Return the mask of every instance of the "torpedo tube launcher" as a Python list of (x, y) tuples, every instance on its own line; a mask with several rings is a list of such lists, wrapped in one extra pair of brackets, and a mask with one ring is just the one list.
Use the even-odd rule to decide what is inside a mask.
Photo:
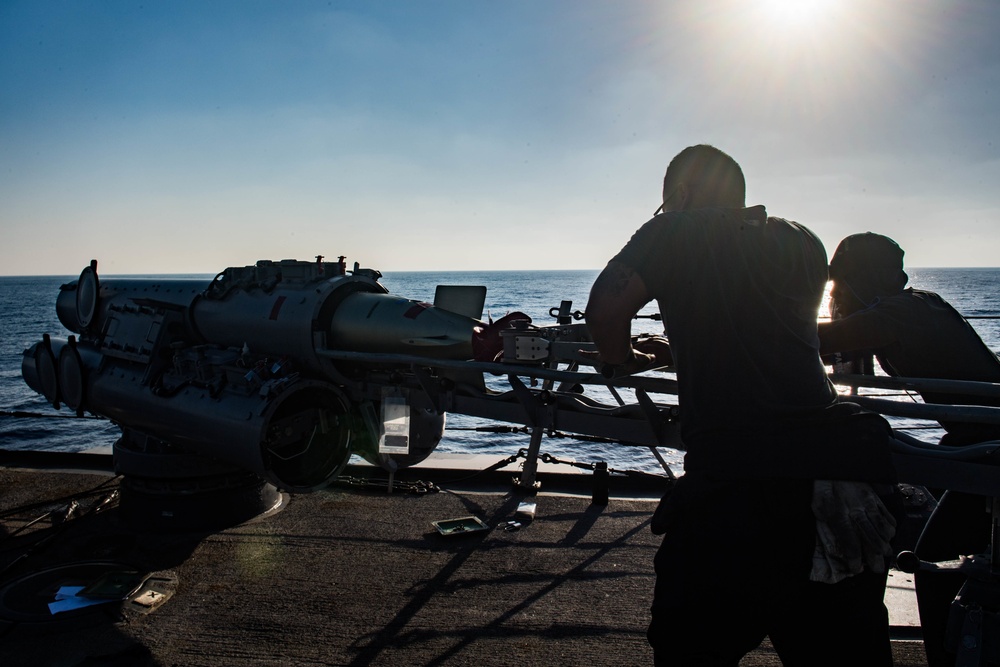
[[(447, 411), (527, 426), (532, 437), (519, 484), (533, 489), (540, 440), (558, 430), (635, 446), (680, 448), (676, 382), (670, 377), (635, 376), (615, 377), (580, 370), (580, 349), (593, 349), (581, 313), (571, 314), (569, 301), (553, 312), (558, 324), (539, 327), (517, 312), (495, 322), (482, 322), (485, 287), (439, 288), (433, 305), (391, 295), (379, 282), (379, 271), (318, 260), (258, 261), (254, 266), (226, 268), (210, 282), (193, 280), (100, 279), (95, 261), (58, 293), (57, 317), (72, 334), (65, 339), (46, 336), (23, 353), (22, 372), (25, 382), (55, 406), (106, 417), (123, 430), (114, 447), (115, 466), (132, 492), (157, 493), (174, 488), (203, 490), (228, 485), (242, 473), (286, 491), (304, 492), (322, 488), (341, 473), (352, 452), (390, 471), (419, 463), (435, 449), (442, 436)], [(956, 450), (897, 434), (895, 457), (901, 481), (1000, 497), (1000, 469), (983, 461), (999, 446), (997, 442)], [(921, 405), (926, 418), (1000, 422), (999, 408)], [(851, 399), (888, 415), (911, 416), (916, 405), (852, 395)], [(918, 390), (922, 380), (833, 376), (834, 381), (857, 387), (872, 379)], [(615, 401), (612, 405), (585, 395), (585, 386), (606, 388)], [(484, 374), (506, 378), (510, 388), (499, 392), (485, 387)], [(967, 395), (971, 384), (984, 393), (1000, 394), (1000, 387), (983, 383), (958, 383)], [(622, 388), (635, 394), (623, 400)]]

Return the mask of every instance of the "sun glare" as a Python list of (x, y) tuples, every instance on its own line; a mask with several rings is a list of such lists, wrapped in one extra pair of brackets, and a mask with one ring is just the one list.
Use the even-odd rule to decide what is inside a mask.
[(804, 27), (822, 19), (833, 4), (833, 0), (761, 0), (760, 5), (765, 20), (770, 22), (776, 27), (788, 28), (799, 27)]

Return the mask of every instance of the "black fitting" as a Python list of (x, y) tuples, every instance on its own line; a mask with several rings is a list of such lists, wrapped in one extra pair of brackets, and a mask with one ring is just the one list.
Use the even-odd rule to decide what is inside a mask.
[(607, 505), (609, 501), (609, 473), (607, 463), (603, 461), (600, 461), (595, 464), (593, 476), (592, 504), (597, 505)]

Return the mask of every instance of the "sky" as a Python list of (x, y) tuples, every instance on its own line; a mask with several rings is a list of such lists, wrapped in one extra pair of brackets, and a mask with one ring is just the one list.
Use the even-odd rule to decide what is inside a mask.
[(245, 0), (2, 0), (0, 9), (0, 275), (75, 275), (94, 258), (102, 274), (207, 273), (267, 260), (346, 256), (346, 262), (385, 271), (601, 269), (659, 204), (665, 165), (684, 146), (709, 142), (734, 156), (746, 173), (749, 205), (765, 203), (770, 214), (802, 222), (818, 234), (831, 254), (844, 235), (871, 230), (891, 236), (905, 249), (908, 266), (999, 266), (1000, 249), (1000, 3), (990, 0), (454, 0), (368, 1)]

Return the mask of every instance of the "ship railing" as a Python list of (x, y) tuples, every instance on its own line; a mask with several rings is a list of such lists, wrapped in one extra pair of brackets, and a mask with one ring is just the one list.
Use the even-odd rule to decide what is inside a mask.
[[(437, 393), (426, 380), (422, 386), (442, 410), (475, 417), (528, 425), (532, 436), (522, 485), (535, 485), (533, 459), (537, 457), (539, 440), (548, 429), (616, 439), (623, 444), (649, 447), (655, 454), (657, 447), (683, 450), (677, 418), (681, 409), (674, 398), (672, 403), (652, 399), (657, 394), (677, 397), (676, 379), (646, 374), (608, 378), (600, 373), (568, 369), (506, 363), (432, 359), (411, 355), (325, 350), (317, 353), (330, 359), (377, 366), (389, 366), (446, 371), (474, 371), (506, 378), (511, 390), (504, 392), (479, 392), (469, 389)], [(900, 480), (937, 488), (950, 488), (989, 496), (1000, 495), (1000, 467), (991, 462), (995, 451), (1000, 448), (1000, 442), (961, 448), (946, 447), (914, 437), (897, 427), (892, 449)], [(935, 423), (945, 421), (1000, 424), (1000, 407), (919, 403), (912, 394), (900, 394), (904, 401), (857, 393), (846, 399), (889, 417), (901, 417)], [(1000, 399), (1000, 384), (992, 383), (862, 375), (833, 374), (830, 379), (839, 386), (907, 392), (928, 391)], [(618, 405), (608, 405), (577, 393), (554, 390), (556, 382), (561, 386), (597, 386), (610, 390)], [(619, 388), (635, 391), (635, 401), (622, 399)]]

